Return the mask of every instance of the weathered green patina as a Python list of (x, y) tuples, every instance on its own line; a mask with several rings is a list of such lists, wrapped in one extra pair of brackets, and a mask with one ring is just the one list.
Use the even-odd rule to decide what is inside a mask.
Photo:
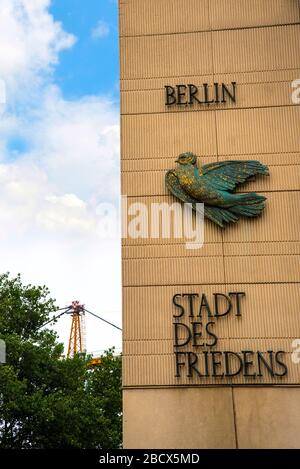
[(268, 167), (255, 160), (250, 160), (222, 161), (204, 165), (199, 168), (197, 166), (197, 157), (192, 153), (187, 152), (180, 155), (176, 161), (180, 165), (174, 169), (167, 171), (165, 178), (166, 185), (170, 192), (182, 201), (191, 204), (196, 211), (196, 203), (204, 203), (204, 216), (223, 228), (225, 223), (236, 222), (241, 216), (250, 217), (255, 217), (260, 215), (264, 209), (266, 197), (253, 192), (242, 194), (234, 194), (233, 192), (238, 184), (244, 183), (247, 179), (258, 174), (267, 176), (269, 173)]

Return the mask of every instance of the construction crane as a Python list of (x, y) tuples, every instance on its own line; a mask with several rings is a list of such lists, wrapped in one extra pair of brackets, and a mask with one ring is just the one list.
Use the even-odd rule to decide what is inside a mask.
[(85, 314), (84, 305), (80, 304), (78, 300), (72, 302), (71, 309), (67, 311), (67, 314), (70, 314), (72, 318), (71, 328), (69, 340), (67, 356), (68, 358), (72, 357), (77, 353), (86, 353), (86, 337), (85, 318)]
[[(44, 323), (40, 328), (45, 326), (59, 319), (62, 315), (67, 314), (71, 315), (72, 320), (68, 346), (67, 357), (72, 358), (77, 353), (86, 353), (86, 323), (85, 319), (87, 313), (93, 316), (115, 328), (121, 331), (122, 329), (118, 326), (114, 324), (94, 313), (86, 309), (85, 305), (81, 304), (78, 300), (72, 302), (70, 306), (67, 306), (63, 308), (60, 308), (56, 311), (61, 311), (57, 316)], [(88, 365), (92, 367), (101, 365), (101, 357), (92, 357), (89, 362)]]
[[(70, 334), (68, 348), (67, 357), (72, 358), (77, 353), (86, 353), (86, 333), (85, 312), (84, 305), (80, 304), (78, 300), (72, 302), (71, 309), (67, 311), (67, 314), (70, 314), (72, 318)], [(101, 357), (92, 357), (88, 363), (88, 365), (92, 367), (101, 365)]]

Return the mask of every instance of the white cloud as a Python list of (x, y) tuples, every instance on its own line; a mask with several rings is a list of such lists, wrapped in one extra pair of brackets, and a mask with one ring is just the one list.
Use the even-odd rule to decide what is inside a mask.
[(75, 195), (73, 194), (66, 194), (60, 197), (56, 196), (48, 196), (46, 200), (52, 203), (56, 204), (60, 204), (65, 207), (72, 208), (84, 209), (87, 205)]
[[(94, 218), (94, 227), (97, 219), (97, 205), (101, 202), (117, 202), (119, 194), (119, 119), (118, 112), (108, 100), (96, 97), (90, 97), (75, 101), (65, 101), (57, 88), (52, 86), (44, 94), (39, 108), (34, 110), (34, 116), (30, 115), (26, 118), (18, 116), (12, 116), (0, 121), (2, 128), (3, 155), (0, 167), (0, 201), (10, 207), (10, 213), (15, 206), (22, 207), (22, 219), (28, 217), (28, 225), (33, 225), (32, 210), (35, 217), (39, 214), (38, 219), (42, 220), (46, 212), (54, 223), (53, 210), (59, 212), (59, 226), (69, 219), (61, 216), (62, 208), (81, 210), (81, 216), (89, 211), (88, 219)], [(29, 144), (29, 149), (11, 163), (9, 147), (5, 147), (12, 135), (21, 133)], [(77, 222), (78, 227), (89, 225)], [(14, 204), (11, 208), (9, 201), (13, 199)], [(31, 211), (27, 213), (26, 208), (29, 204)], [(2, 228), (2, 236), (6, 230)]]
[(31, 142), (32, 148), (31, 154), (27, 156), (38, 165), (43, 165), (46, 169), (51, 182), (55, 183), (60, 189), (71, 193), (75, 191), (82, 197), (97, 200), (102, 199), (111, 200), (117, 198), (119, 191), (119, 117), (118, 110), (106, 99), (94, 97), (89, 97), (76, 101), (65, 101), (61, 96), (57, 88), (52, 87), (45, 96), (44, 102), (41, 111), (37, 116), (34, 127), (30, 124), (24, 131)]
[(47, 79), (47, 75), (58, 62), (59, 54), (62, 50), (72, 47), (76, 40), (74, 36), (65, 32), (60, 23), (54, 21), (48, 10), (50, 2), (49, 0), (1, 0), (0, 5), (0, 78), (6, 82), (7, 99), (12, 102), (18, 99), (32, 98), (35, 88)]
[[(5, 105), (6, 101), (6, 87), (5, 82), (4, 80), (0, 78), (0, 106)], [(1, 112), (2, 114), (2, 111)]]
[[(120, 249), (118, 240), (101, 240), (97, 230), (99, 221), (98, 204), (104, 201), (116, 203), (119, 193), (119, 111), (106, 97), (88, 96), (72, 101), (65, 100), (60, 90), (52, 81), (52, 70), (59, 61), (59, 52), (75, 44), (75, 38), (64, 31), (62, 25), (54, 21), (48, 10), (49, 0), (0, 0), (0, 50), (1, 78), (5, 80), (8, 99), (6, 109), (0, 116), (0, 271), (22, 272), (25, 282), (47, 284), (60, 305), (68, 304), (74, 299), (80, 299), (93, 311), (101, 313), (113, 322), (120, 323), (121, 294)], [(87, 323), (89, 349), (102, 349), (114, 344), (120, 345), (121, 334), (89, 317)], [(16, 153), (11, 150), (10, 141), (16, 138), (26, 141), (25, 147)], [(67, 341), (69, 321), (57, 326), (62, 338)]]
[(110, 32), (110, 28), (108, 24), (105, 22), (101, 20), (99, 20), (97, 24), (92, 30), (91, 34), (94, 39), (97, 39), (102, 38), (108, 36)]

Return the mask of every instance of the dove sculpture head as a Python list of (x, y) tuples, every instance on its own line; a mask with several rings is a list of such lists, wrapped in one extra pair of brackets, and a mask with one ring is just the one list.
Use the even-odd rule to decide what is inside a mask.
[(177, 159), (175, 161), (180, 164), (184, 165), (189, 164), (195, 165), (197, 161), (197, 156), (190, 152), (186, 152), (179, 155)]

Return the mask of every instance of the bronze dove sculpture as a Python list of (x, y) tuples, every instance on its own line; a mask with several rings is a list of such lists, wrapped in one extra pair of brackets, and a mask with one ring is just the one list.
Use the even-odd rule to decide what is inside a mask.
[(225, 223), (236, 222), (241, 216), (250, 217), (255, 217), (261, 214), (264, 208), (266, 198), (253, 192), (242, 194), (234, 194), (233, 192), (237, 185), (243, 183), (250, 177), (258, 174), (265, 175), (269, 175), (268, 167), (255, 160), (250, 160), (222, 161), (204, 165), (199, 168), (197, 166), (197, 157), (192, 153), (187, 152), (179, 155), (176, 161), (180, 165), (174, 169), (167, 171), (165, 178), (166, 185), (170, 192), (183, 202), (192, 204), (193, 208), (196, 209), (196, 203), (204, 203), (204, 216), (223, 228)]

